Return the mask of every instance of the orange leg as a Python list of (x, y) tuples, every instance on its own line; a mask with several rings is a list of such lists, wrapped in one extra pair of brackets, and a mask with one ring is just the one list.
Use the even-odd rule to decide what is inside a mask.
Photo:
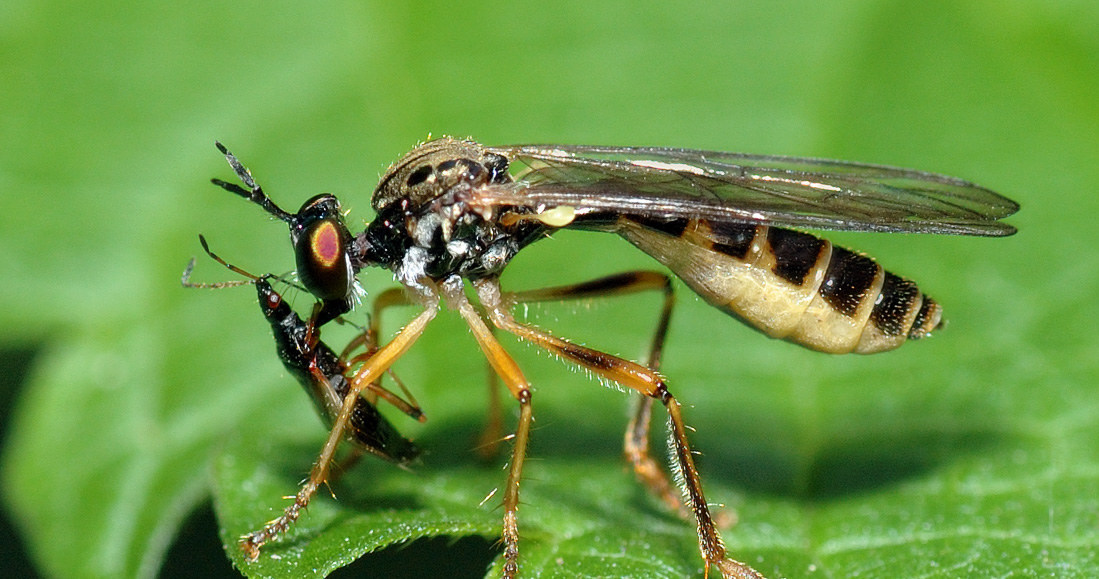
[(488, 404), (486, 423), (477, 441), (475, 449), (480, 458), (487, 461), (492, 459), (497, 455), (499, 444), (502, 440), (503, 424), (502, 408), (499, 398), (499, 378), (491, 364), (487, 364), (486, 380), (488, 392)]
[[(658, 290), (664, 292), (664, 301), (658, 326), (654, 334), (646, 366), (658, 370), (663, 345), (667, 332), (671, 311), (675, 300), (670, 277), (662, 273), (650, 271), (632, 271), (575, 284), (517, 292), (505, 292), (501, 300), (512, 308), (519, 304), (566, 301), (623, 295), (644, 291)], [(635, 409), (626, 430), (623, 450), (639, 479), (652, 493), (685, 518), (691, 516), (671, 484), (667, 474), (652, 457), (649, 451), (649, 439), (652, 398), (637, 396)], [(494, 456), (501, 437), (503, 422), (498, 397), (499, 386), (495, 372), (489, 366), (488, 379), (489, 403), (488, 418), (477, 447), (479, 454), (486, 458)]]
[[(661, 291), (664, 297), (659, 320), (650, 347), (645, 365), (654, 371), (659, 370), (664, 342), (667, 334), (671, 312), (675, 302), (675, 297), (670, 277), (664, 273), (649, 271), (632, 271), (577, 284), (519, 292), (509, 292), (502, 295), (503, 304), (512, 304), (573, 300), (624, 295), (644, 291)], [(648, 396), (636, 396), (636, 403), (624, 436), (624, 454), (632, 466), (637, 477), (650, 492), (683, 518), (691, 518), (691, 513), (672, 484), (667, 473), (654, 459), (650, 451), (651, 412), (654, 399)]]
[[(403, 289), (389, 288), (373, 299), (373, 311), (367, 328), (353, 338), (340, 354), (340, 362), (349, 368), (366, 361), (376, 353), (381, 333), (380, 327), (381, 313), (389, 307), (412, 305)], [(363, 397), (374, 405), (379, 397), (410, 417), (424, 423), (426, 418), (412, 395), (391, 368), (385, 371), (402, 391), (407, 401), (381, 385), (381, 379), (370, 385), (363, 391)], [(364, 350), (361, 354), (353, 355), (354, 351), (360, 347)]]
[(249, 560), (256, 560), (263, 545), (287, 531), (300, 515), (320, 486), (326, 482), (333, 459), (340, 442), (345, 439), (345, 434), (354, 406), (363, 390), (379, 379), (387, 369), (409, 349), (438, 311), (438, 302), (425, 304), (425, 309), (394, 337), (392, 341), (383, 346), (360, 367), (352, 377), (349, 391), (318, 458), (312, 469), (309, 477), (295, 497), (294, 503), (287, 507), (281, 516), (269, 522), (261, 529), (243, 536), (240, 541), (240, 546)]
[[(725, 547), (709, 510), (688, 441), (679, 403), (670, 392), (663, 377), (654, 370), (630, 361), (563, 340), (536, 327), (516, 322), (504, 302), (497, 278), (474, 281), (481, 302), (494, 325), (571, 361), (604, 378), (635, 390), (664, 404), (669, 414), (669, 445), (673, 452), (673, 465), (682, 488), (684, 498), (695, 518), (699, 546), (707, 574), (713, 565), (723, 576), (762, 579), (761, 575), (746, 565), (726, 557)], [(507, 538), (507, 517), (505, 513), (505, 542)], [(524, 406), (529, 409), (529, 395)]]
[(448, 306), (457, 310), (467, 323), (492, 368), (520, 405), (520, 414), (514, 438), (513, 452), (507, 481), (503, 495), (504, 519), (502, 536), (505, 548), (504, 552), (505, 564), (503, 576), (508, 579), (514, 578), (518, 573), (518, 544), (519, 538), (517, 513), (519, 504), (519, 486), (526, 454), (532, 420), (531, 391), (529, 383), (514, 360), (502, 347), (476, 309), (465, 296), (463, 283), (456, 277), (440, 285)]

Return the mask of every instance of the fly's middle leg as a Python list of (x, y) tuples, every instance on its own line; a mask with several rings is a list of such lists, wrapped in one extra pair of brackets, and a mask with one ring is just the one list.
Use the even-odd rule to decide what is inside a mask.
[(714, 567), (724, 577), (738, 577), (748, 579), (763, 579), (759, 573), (744, 564), (727, 557), (725, 547), (705, 499), (699, 474), (694, 464), (692, 451), (688, 441), (679, 403), (667, 388), (665, 379), (657, 372), (639, 364), (564, 340), (534, 326), (518, 323), (505, 305), (496, 279), (477, 280), (474, 285), (490, 319), (498, 327), (585, 368), (599, 376), (635, 390), (664, 404), (668, 412), (670, 445), (673, 450), (673, 465), (689, 510), (694, 515), (700, 552), (707, 573)]
[[(645, 365), (656, 372), (661, 364), (663, 347), (668, 331), (671, 313), (675, 303), (675, 297), (671, 277), (664, 273), (652, 271), (630, 271), (581, 283), (519, 292), (510, 292), (502, 294), (502, 301), (510, 307), (514, 305), (540, 302), (580, 300), (601, 297), (611, 297), (647, 291), (660, 291), (663, 295), (659, 319), (654, 331)], [(625, 457), (632, 467), (638, 480), (656, 497), (670, 509), (686, 519), (691, 518), (691, 513), (680, 497), (667, 472), (654, 458), (650, 450), (651, 412), (654, 398), (635, 394), (629, 422), (625, 431), (623, 447)]]
[(526, 455), (532, 421), (532, 391), (529, 383), (512, 357), (506, 352), (480, 314), (465, 296), (463, 284), (459, 278), (453, 277), (441, 282), (440, 288), (448, 306), (457, 310), (466, 322), (492, 368), (520, 405), (520, 416), (513, 439), (513, 451), (507, 480), (503, 495), (504, 518), (502, 536), (504, 547), (504, 567), (503, 578), (512, 579), (519, 574), (519, 529), (518, 524), (519, 488)]

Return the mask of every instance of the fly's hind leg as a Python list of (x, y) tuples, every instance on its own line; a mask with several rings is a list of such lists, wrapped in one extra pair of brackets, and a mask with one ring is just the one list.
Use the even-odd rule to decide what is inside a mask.
[(498, 375), (490, 364), (486, 364), (486, 381), (488, 393), (488, 405), (486, 421), (475, 445), (475, 451), (480, 459), (487, 461), (497, 456), (500, 443), (503, 439), (502, 435), (504, 422), (499, 397), (500, 384)]
[[(581, 300), (597, 297), (611, 297), (645, 291), (660, 291), (664, 295), (659, 320), (653, 335), (645, 365), (655, 371), (659, 371), (663, 348), (675, 299), (671, 278), (666, 274), (653, 271), (632, 271), (600, 278), (583, 283), (519, 292), (502, 293), (502, 302), (510, 307), (519, 304), (555, 301)], [(639, 481), (655, 496), (671, 509), (687, 520), (691, 517), (691, 513), (672, 484), (667, 473), (653, 457), (650, 451), (651, 412), (654, 399), (650, 396), (638, 395), (634, 397), (634, 406), (624, 437), (624, 455), (631, 465)]]
[(695, 466), (679, 403), (668, 389), (664, 379), (658, 372), (639, 364), (564, 340), (536, 327), (516, 322), (505, 304), (496, 279), (477, 280), (474, 285), (490, 319), (496, 326), (574, 363), (601, 377), (635, 390), (664, 404), (669, 416), (669, 445), (672, 450), (672, 462), (686, 503), (694, 516), (699, 547), (707, 576), (711, 568), (716, 568), (723, 577), (734, 577), (744, 579), (763, 579), (762, 575), (746, 565), (727, 557), (726, 550), (705, 498), (699, 474)]

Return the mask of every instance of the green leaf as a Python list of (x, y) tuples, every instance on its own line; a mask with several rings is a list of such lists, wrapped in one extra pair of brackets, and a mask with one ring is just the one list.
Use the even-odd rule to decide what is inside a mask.
[[(308, 470), (326, 435), (305, 397), (281, 368), (250, 289), (183, 290), (176, 283), (202, 232), (216, 251), (249, 271), (281, 273), (294, 267), (283, 227), (207, 180), (233, 177), (212, 142), (227, 143), (279, 203), (291, 208), (321, 190), (339, 194), (356, 230), (370, 217), (368, 196), (380, 171), (429, 132), (474, 137), (487, 143), (548, 142), (675, 146), (842, 158), (915, 167), (971, 178), (1022, 202), (1015, 238), (995, 239), (840, 234), (836, 241), (875, 255), (887, 268), (915, 279), (945, 306), (950, 325), (931, 339), (878, 357), (828, 357), (762, 338), (702, 304), (682, 287), (663, 366), (690, 426), (708, 496), (739, 520), (723, 532), (730, 553), (771, 577), (1095, 576), (1099, 474), (1098, 252), (1095, 183), (1099, 182), (1099, 9), (1087, 3), (742, 2), (723, 6), (514, 3), (484, 8), (441, 3), (367, 5), (359, 2), (77, 6), (67, 2), (12, 2), (0, 7), (0, 137), (0, 304), (7, 351), (35, 350), (33, 366), (7, 427), (2, 460), (3, 500), (41, 574), (59, 577), (154, 577), (187, 515), (212, 496), (228, 558), (253, 576), (323, 575), (372, 551), (426, 537), (499, 537), (499, 494), (481, 501), (504, 483), (506, 455), (482, 464), (475, 451), (486, 408), (483, 361), (460, 319), (444, 312), (396, 369), (429, 416), (423, 425), (384, 409), (398, 427), (427, 451), (409, 470), (366, 459), (321, 494), (291, 533), (245, 565), (235, 538), (277, 515)], [(629, 398), (511, 340), (507, 343), (536, 387), (535, 424), (520, 506), (522, 566), (526, 576), (702, 576), (693, 528), (648, 497), (618, 456)], [(620, 240), (601, 234), (567, 233), (525, 249), (503, 278), (508, 289), (567, 283), (656, 264)], [(657, 295), (534, 307), (529, 318), (561, 335), (632, 358), (641, 355), (659, 307)], [(202, 282), (236, 277), (203, 257), (194, 274)], [(392, 282), (386, 272), (367, 273), (372, 295)], [(414, 312), (387, 313), (384, 326), (392, 331)], [(337, 346), (351, 334), (326, 330), (325, 339)], [(661, 448), (661, 411), (658, 407), (654, 448)], [(452, 569), (442, 552), (434, 574)], [(504, 400), (510, 426), (516, 406)]]

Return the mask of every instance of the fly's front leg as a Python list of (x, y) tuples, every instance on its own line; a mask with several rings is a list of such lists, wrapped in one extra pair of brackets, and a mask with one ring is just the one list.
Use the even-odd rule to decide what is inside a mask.
[[(383, 310), (396, 306), (407, 306), (412, 304), (405, 292), (397, 288), (390, 288), (377, 295), (373, 301), (372, 313), (367, 328), (352, 339), (340, 354), (340, 362), (348, 368), (364, 362), (377, 352), (381, 334), (380, 323)], [(363, 397), (372, 404), (381, 398), (408, 416), (421, 422), (425, 422), (426, 418), (415, 399), (392, 369), (387, 369), (386, 373), (399, 386), (407, 401), (381, 385), (381, 377), (365, 389)], [(363, 353), (356, 355), (351, 354), (359, 347), (363, 348)]]
[(339, 443), (344, 439), (351, 415), (359, 396), (366, 387), (380, 378), (385, 371), (410, 348), (439, 310), (437, 302), (429, 305), (387, 344), (381, 348), (354, 373), (350, 380), (350, 387), (319, 456), (312, 468), (309, 477), (295, 497), (293, 504), (286, 508), (281, 516), (269, 522), (261, 529), (243, 536), (240, 541), (240, 547), (250, 561), (256, 560), (263, 545), (287, 531), (298, 518), (320, 486), (325, 483)]
[(673, 452), (673, 465), (682, 488), (684, 499), (694, 515), (699, 546), (707, 574), (711, 567), (716, 567), (723, 577), (762, 579), (762, 575), (744, 564), (726, 557), (726, 550), (709, 510), (688, 441), (679, 403), (669, 391), (663, 378), (658, 372), (637, 363), (566, 341), (538, 328), (516, 322), (502, 301), (502, 296), (495, 278), (474, 282), (479, 297), (493, 323), (498, 327), (583, 367), (604, 378), (635, 390), (664, 404), (669, 414), (669, 444)]
[[(645, 291), (659, 291), (664, 294), (659, 320), (654, 333), (645, 365), (653, 370), (659, 370), (663, 348), (675, 299), (671, 278), (663, 273), (651, 271), (632, 271), (577, 284), (519, 292), (510, 292), (502, 294), (502, 301), (507, 304), (515, 304), (586, 299), (597, 297), (609, 297)], [(624, 436), (624, 454), (632, 466), (636, 476), (650, 492), (683, 518), (691, 518), (691, 513), (672, 484), (667, 473), (652, 456), (650, 449), (651, 412), (654, 399), (648, 396), (635, 396), (634, 408)]]
[(520, 405), (520, 414), (513, 441), (513, 452), (506, 486), (503, 493), (504, 519), (502, 536), (505, 548), (504, 552), (505, 562), (503, 577), (511, 579), (518, 574), (518, 544), (519, 538), (517, 512), (519, 504), (519, 487), (528, 444), (532, 419), (531, 392), (530, 385), (514, 360), (501, 346), (478, 312), (465, 296), (461, 279), (453, 276), (442, 283), (440, 288), (448, 306), (457, 310), (467, 323), (492, 368)]

